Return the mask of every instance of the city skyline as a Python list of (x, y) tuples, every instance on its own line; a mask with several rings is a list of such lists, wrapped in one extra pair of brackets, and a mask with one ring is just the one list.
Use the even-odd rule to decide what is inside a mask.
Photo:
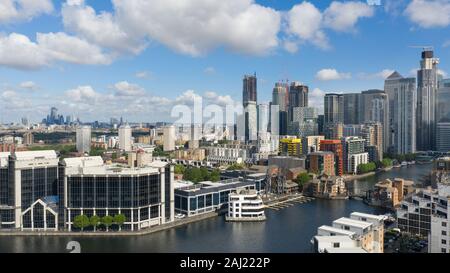
[[(1, 122), (18, 122), (25, 116), (32, 122), (39, 122), (53, 105), (66, 115), (73, 115), (87, 121), (107, 121), (112, 117), (121, 117), (130, 122), (170, 121), (170, 106), (191, 102), (197, 96), (202, 96), (204, 100), (222, 105), (242, 102), (242, 76), (256, 72), (258, 79), (258, 102), (270, 102), (274, 84), (281, 80), (299, 81), (309, 87), (310, 104), (318, 106), (322, 112), (323, 94), (328, 93), (350, 93), (373, 89), (383, 89), (384, 79), (395, 70), (406, 77), (417, 77), (420, 49), (411, 46), (433, 45), (436, 56), (442, 60), (438, 67), (444, 78), (450, 69), (445, 57), (450, 49), (447, 35), (450, 22), (444, 8), (440, 16), (420, 17), (417, 11), (421, 8), (434, 9), (433, 2), (446, 6), (450, 5), (448, 1), (381, 1), (381, 6), (368, 5), (366, 1), (345, 2), (333, 1), (285, 1), (278, 3), (267, 1), (232, 1), (229, 5), (215, 4), (196, 6), (198, 10), (208, 11), (214, 9), (211, 16), (228, 15), (262, 15), (265, 21), (257, 26), (261, 33), (244, 32), (258, 22), (249, 21), (242, 29), (247, 37), (235, 37), (223, 30), (220, 37), (211, 33), (212, 26), (206, 25), (191, 34), (199, 39), (193, 41), (184, 31), (178, 37), (164, 37), (150, 29), (140, 29), (139, 37), (130, 37), (133, 28), (122, 21), (116, 13), (121, 10), (126, 14), (133, 12), (129, 6), (119, 1), (96, 3), (92, 1), (72, 1), (62, 2), (39, 0), (34, 8), (16, 5), (0, 21), (3, 31), (0, 37), (0, 93), (2, 100)], [(174, 23), (178, 29), (184, 20), (183, 15), (202, 16), (185, 7), (177, 7), (160, 4), (161, 11), (177, 12), (181, 17)], [(84, 51), (62, 52), (59, 46), (75, 44)], [(132, 1), (151, 11), (157, 1)], [(244, 22), (229, 19), (223, 29), (235, 24), (239, 26)], [(111, 35), (97, 35), (102, 28), (114, 30)], [(9, 54), (13, 49), (19, 50), (18, 58)], [(26, 55), (30, 48), (36, 50), (33, 56)], [(275, 26), (265, 26), (275, 17)], [(302, 15), (309, 15), (311, 19), (301, 21)], [(378, 40), (392, 41), (396, 43), (377, 43)], [(161, 26), (171, 30), (162, 20)], [(248, 37), (257, 42), (248, 44)], [(83, 25), (80, 18), (85, 18)], [(23, 16), (17, 15), (19, 10)]]

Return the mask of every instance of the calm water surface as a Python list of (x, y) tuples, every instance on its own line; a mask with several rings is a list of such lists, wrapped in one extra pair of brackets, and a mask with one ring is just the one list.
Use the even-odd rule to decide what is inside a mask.
[[(224, 221), (224, 217), (217, 217), (156, 233), (143, 236), (123, 237), (88, 238), (78, 237), (37, 237), (33, 236), (25, 237), (20, 236), (6, 237), (0, 237), (0, 252), (68, 252), (65, 245), (70, 241), (75, 240), (81, 243), (81, 252), (174, 252), (178, 253), (193, 252), (255, 252), (259, 253), (270, 252), (310, 252), (310, 240), (315, 234), (319, 226), (325, 224), (329, 225), (334, 220), (340, 217), (346, 216), (355, 211), (371, 213), (384, 213), (384, 211), (367, 206), (363, 202), (355, 200), (315, 200), (305, 204), (300, 204), (278, 211), (266, 210), (267, 221), (259, 223), (229, 223)], [(369, 189), (378, 181), (382, 179), (400, 177), (418, 181), (430, 171), (431, 165), (416, 165), (408, 168), (394, 169), (389, 172), (381, 173), (371, 177), (352, 182), (349, 186), (357, 191), (363, 191)]]

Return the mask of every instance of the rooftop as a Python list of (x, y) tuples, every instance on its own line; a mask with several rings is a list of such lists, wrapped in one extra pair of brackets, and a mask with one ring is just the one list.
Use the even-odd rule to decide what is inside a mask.
[(44, 150), (42, 151), (25, 151), (15, 152), (15, 156), (17, 160), (24, 160), (43, 159), (57, 159), (58, 157), (55, 151), (53, 150)]
[[(181, 190), (185, 192), (194, 192), (199, 191), (203, 189), (212, 189), (226, 186), (235, 185), (244, 182), (244, 179), (240, 178), (233, 178), (231, 179), (223, 180), (215, 182), (210, 181), (206, 181), (200, 182), (196, 184), (190, 185), (184, 181), (178, 181), (180, 187), (176, 189)], [(183, 187), (182, 188), (182, 183), (183, 183), (187, 184)]]
[(342, 217), (338, 219), (334, 221), (333, 220), (333, 224), (337, 224), (351, 226), (358, 228), (364, 229), (369, 227), (373, 224), (367, 222), (355, 220), (350, 218), (344, 217)]
[(328, 253), (367, 253), (367, 251), (360, 247), (349, 247), (347, 248), (325, 248), (325, 251)]
[(364, 213), (358, 212), (354, 212), (350, 214), (350, 217), (354, 216), (355, 217), (361, 217), (369, 219), (373, 219), (376, 220), (381, 221), (385, 219), (385, 216), (381, 215), (376, 215)]
[(331, 226), (323, 225), (318, 228), (318, 230), (328, 231), (326, 232), (334, 233), (342, 235), (346, 235), (350, 237), (354, 235), (356, 233), (354, 232), (345, 230), (333, 227)]

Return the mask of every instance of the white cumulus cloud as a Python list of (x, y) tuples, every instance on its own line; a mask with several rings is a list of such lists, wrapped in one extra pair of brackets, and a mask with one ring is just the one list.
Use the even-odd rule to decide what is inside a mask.
[(450, 0), (412, 0), (407, 7), (404, 13), (412, 22), (423, 28), (446, 27), (450, 25)]
[(129, 33), (159, 42), (178, 52), (194, 56), (203, 55), (214, 48), (223, 47), (236, 52), (258, 55), (267, 53), (278, 45), (278, 34), (280, 27), (280, 15), (276, 10), (256, 4), (253, 0), (192, 0), (188, 1), (168, 0), (113, 0), (115, 11), (115, 19), (122, 29)]
[(330, 6), (325, 10), (324, 15), (324, 25), (329, 28), (338, 31), (348, 32), (353, 30), (357, 22), (361, 18), (368, 17), (372, 17), (374, 14), (374, 8), (366, 3), (360, 2), (332, 2)]
[(36, 83), (35, 83), (32, 81), (26, 81), (19, 84), (19, 86), (20, 88), (25, 89), (31, 90), (35, 90), (37, 87)]
[(291, 39), (284, 43), (285, 49), (290, 52), (297, 52), (297, 44), (308, 42), (313, 44), (321, 48), (326, 49), (330, 47), (329, 40), (324, 30), (331, 29), (338, 32), (349, 32), (354, 31), (358, 20), (365, 17), (372, 17), (374, 14), (374, 8), (362, 2), (345, 2), (343, 3), (334, 1), (322, 13), (312, 2), (303, 1), (302, 3), (295, 5), (287, 13), (285, 17), (286, 21), (286, 32)]
[(16, 33), (12, 33), (8, 35), (0, 35), (0, 65), (20, 69), (37, 69), (51, 64), (58, 61), (68, 62), (78, 64), (108, 64), (112, 62), (112, 57), (104, 53), (100, 47), (90, 44), (86, 41), (62, 32), (57, 33), (37, 33), (36, 38), (36, 42), (31, 41), (27, 36)]
[(53, 5), (51, 0), (0, 0), (0, 24), (21, 21), (26, 21), (43, 14), (50, 14), (53, 10)]
[(115, 93), (116, 96), (132, 97), (133, 96), (141, 96), (145, 94), (145, 90), (141, 87), (138, 85), (129, 83), (126, 81), (122, 81), (117, 83), (113, 85), (113, 87), (116, 92)]
[(330, 68), (326, 68), (321, 70), (316, 73), (316, 79), (323, 81), (338, 80), (349, 79), (351, 78), (351, 74), (349, 73), (343, 73), (339, 72), (335, 69)]

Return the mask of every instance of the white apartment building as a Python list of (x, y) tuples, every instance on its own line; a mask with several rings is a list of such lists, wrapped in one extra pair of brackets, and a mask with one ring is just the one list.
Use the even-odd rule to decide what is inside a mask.
[(317, 234), (311, 241), (313, 247), (313, 251), (317, 253), (333, 253), (337, 252), (344, 253), (384, 253), (384, 216), (380, 216), (356, 212), (354, 212), (349, 216), (351, 218), (343, 217), (333, 221), (332, 226), (322, 226), (318, 228)]
[(256, 190), (240, 188), (234, 192), (229, 194), (228, 211), (226, 218), (227, 221), (264, 221), (266, 218), (264, 211), (264, 206), (263, 202), (261, 198), (258, 194)]
[(81, 126), (83, 127), (78, 127), (76, 130), (76, 145), (77, 151), (84, 154), (84, 153), (88, 153), (90, 152), (91, 144), (91, 127), (89, 126)]
[(359, 165), (368, 163), (368, 157), (369, 157), (368, 153), (359, 153), (357, 154), (352, 154), (348, 155), (347, 165), (347, 169), (349, 173), (353, 174), (357, 174)]
[(217, 146), (207, 148), (208, 153), (207, 157), (207, 161), (214, 163), (223, 164), (244, 163), (247, 159), (248, 156), (247, 149), (243, 148), (239, 145), (223, 145)]
[(423, 236), (427, 236), (428, 240), (428, 253), (450, 253), (450, 226), (449, 219), (450, 209), (449, 205), (450, 193), (450, 185), (444, 184), (438, 184), (438, 190), (425, 189), (418, 192), (409, 199), (402, 202), (400, 207), (397, 211), (398, 225), (402, 231)]
[(132, 131), (131, 127), (127, 124), (122, 126), (119, 128), (119, 149), (123, 151), (131, 151), (132, 149)]
[(163, 150), (166, 151), (174, 151), (175, 149), (175, 140), (176, 136), (175, 131), (175, 126), (167, 126), (163, 128)]

